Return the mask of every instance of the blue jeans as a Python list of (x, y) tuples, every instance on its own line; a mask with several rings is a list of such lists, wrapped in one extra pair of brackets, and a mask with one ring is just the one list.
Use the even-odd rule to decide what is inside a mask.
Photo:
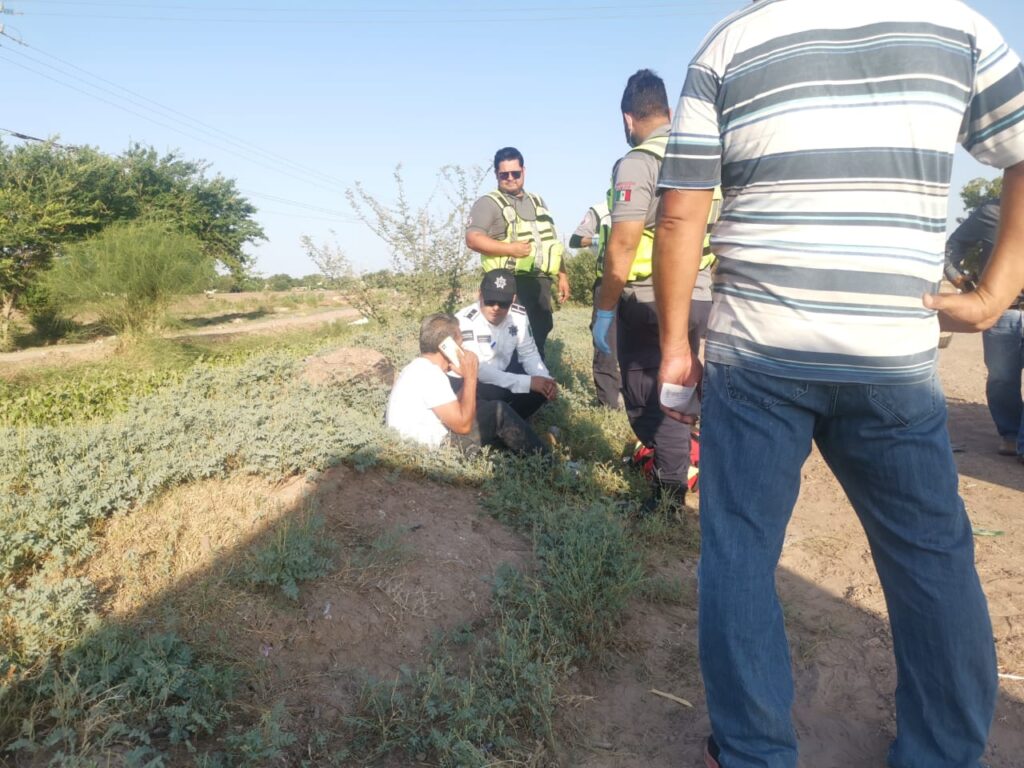
[(947, 435), (945, 400), (936, 377), (925, 383), (906, 385), (835, 385), (780, 378), (712, 362), (705, 367), (702, 412), (700, 519), (702, 534), (699, 610), (700, 658), (713, 734), (720, 748), (722, 768), (796, 768), (797, 744), (790, 713), (794, 695), (789, 650), (774, 576), (788, 523), (798, 495), (802, 468), (813, 441), (845, 490), (866, 532), (887, 603), (898, 674), (896, 694), (897, 736), (888, 755), (891, 768), (977, 768), (987, 740), (997, 689), (995, 651), (988, 609), (975, 567), (971, 526), (957, 491), (958, 477)]
[(1024, 310), (1017, 309), (1004, 312), (997, 323), (983, 334), (984, 358), (988, 373), (986, 388), (988, 406), (999, 435), (1003, 438), (1015, 441), (1018, 455), (1024, 455), (1024, 409), (1021, 392), (1024, 363)]

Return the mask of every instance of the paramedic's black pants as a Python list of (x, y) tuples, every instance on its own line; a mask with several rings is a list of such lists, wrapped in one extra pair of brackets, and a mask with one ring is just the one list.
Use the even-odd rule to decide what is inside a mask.
[[(621, 389), (622, 385), (617, 357), (617, 317), (609, 327), (606, 339), (612, 353), (606, 354), (594, 347), (592, 367), (593, 376), (598, 400), (602, 405), (614, 409), (618, 409), (622, 407)], [(595, 283), (593, 289), (593, 298), (594, 306), (591, 323), (592, 329), (597, 307), (597, 302), (600, 291), (601, 282), (599, 278)]]
[[(660, 407), (657, 379), (661, 359), (656, 308), (651, 288), (638, 288), (635, 292), (628, 284), (618, 304), (618, 355), (623, 385), (623, 395), (627, 416), (637, 438), (645, 445), (654, 448), (656, 477), (659, 484), (686, 487), (690, 448), (690, 427), (666, 416)], [(694, 302), (691, 311), (690, 339), (694, 349), (699, 349), (699, 342), (708, 317), (703, 305), (711, 302)]]

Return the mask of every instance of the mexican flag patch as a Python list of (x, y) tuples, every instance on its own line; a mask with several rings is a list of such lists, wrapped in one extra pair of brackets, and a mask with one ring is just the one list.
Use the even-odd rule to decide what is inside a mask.
[(631, 199), (632, 183), (620, 183), (615, 186), (613, 198), (613, 202), (618, 203), (628, 203)]

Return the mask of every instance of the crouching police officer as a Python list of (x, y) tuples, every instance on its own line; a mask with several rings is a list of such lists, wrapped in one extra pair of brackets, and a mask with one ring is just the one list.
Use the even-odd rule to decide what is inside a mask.
[(514, 302), (517, 294), (517, 278), (509, 269), (494, 269), (485, 274), (480, 286), (478, 301), (456, 313), (460, 329), (462, 346), (476, 355), (480, 360), (477, 400), (499, 400), (507, 402), (526, 420), (545, 403), (557, 397), (558, 387), (537, 350), (530, 321), (524, 308)]

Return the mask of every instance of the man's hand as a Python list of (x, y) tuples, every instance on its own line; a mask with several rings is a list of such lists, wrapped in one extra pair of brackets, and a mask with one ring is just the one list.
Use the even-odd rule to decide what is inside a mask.
[(967, 333), (983, 331), (993, 326), (1006, 308), (1000, 305), (982, 287), (970, 292), (958, 294), (925, 294), (922, 298), (923, 306), (938, 311), (940, 330)]
[(558, 272), (558, 299), (560, 304), (564, 303), (568, 300), (570, 293), (570, 286), (566, 272)]
[(460, 347), (459, 352), (460, 362), (459, 366), (452, 366), (453, 370), (465, 379), (470, 379), (475, 380), (478, 378), (479, 360), (476, 354)]
[(556, 399), (558, 392), (557, 384), (553, 379), (540, 376), (532, 376), (530, 386), (531, 391), (537, 392), (543, 395), (548, 401)]
[(507, 244), (508, 251), (507, 255), (517, 259), (529, 257), (533, 253), (533, 248), (531, 243), (527, 241), (520, 241)]
[(610, 355), (611, 351), (607, 341), (608, 332), (616, 314), (615, 310), (611, 310), (597, 309), (592, 329), (592, 334), (594, 346), (603, 354)]
[[(687, 349), (674, 354), (663, 356), (658, 378), (659, 398), (662, 385), (666, 383), (690, 387), (697, 386), (699, 395), (699, 386), (702, 379), (703, 368), (696, 354)], [(695, 416), (678, 412), (661, 405), (662, 410), (671, 418), (682, 423), (693, 424), (696, 420)]]

